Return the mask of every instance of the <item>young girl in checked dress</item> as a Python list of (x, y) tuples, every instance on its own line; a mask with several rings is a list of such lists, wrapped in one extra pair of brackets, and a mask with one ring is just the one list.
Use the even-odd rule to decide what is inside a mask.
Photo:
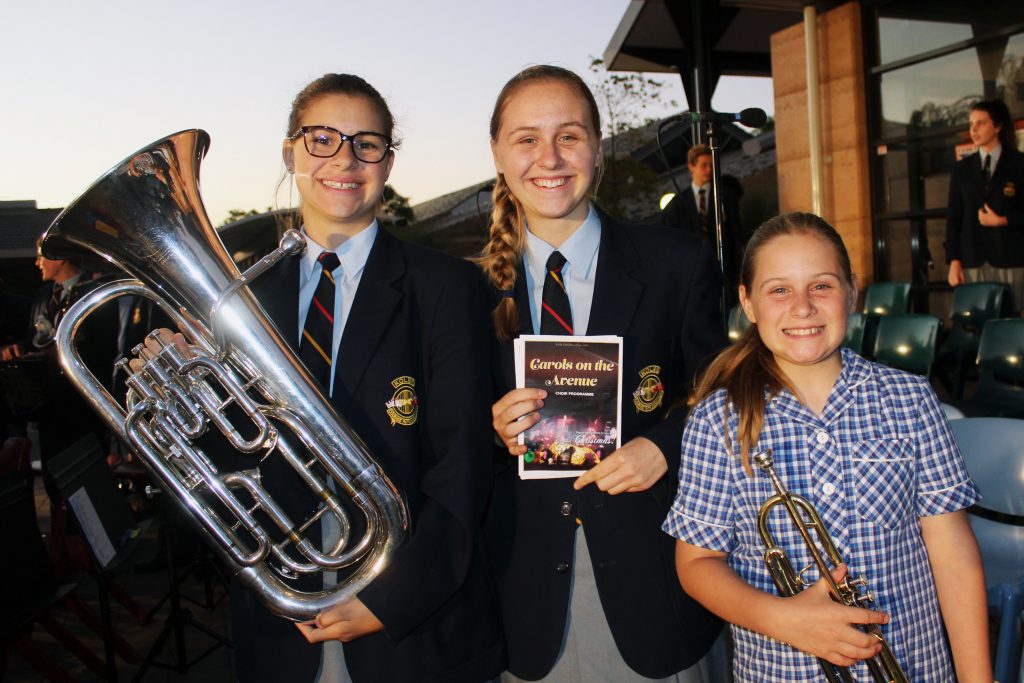
[[(679, 491), (663, 528), (677, 539), (676, 561), (679, 578), (686, 592), (733, 625), (735, 681), (824, 681), (819, 659), (850, 668), (857, 681), (872, 681), (863, 660), (877, 654), (881, 645), (856, 625), (877, 623), (910, 681), (991, 681), (984, 578), (977, 545), (963, 510), (978, 499), (937, 399), (925, 379), (869, 362), (842, 346), (847, 316), (857, 298), (848, 255), (839, 234), (817, 215), (793, 213), (763, 223), (750, 240), (741, 268), (740, 302), (753, 327), (707, 369), (691, 399), (692, 410), (683, 436)], [(776, 472), (788, 490), (809, 500), (818, 511), (852, 574), (865, 577), (875, 600), (872, 610), (834, 603), (814, 569), (804, 577), (814, 585), (791, 598), (780, 598), (763, 559), (764, 546), (757, 529), (758, 509), (775, 492), (767, 475), (751, 465), (751, 455), (771, 448)], [(811, 563), (809, 553), (784, 511), (778, 506), (769, 523), (777, 544), (783, 547), (797, 571)], [(838, 582), (848, 570), (842, 564), (831, 572)]]

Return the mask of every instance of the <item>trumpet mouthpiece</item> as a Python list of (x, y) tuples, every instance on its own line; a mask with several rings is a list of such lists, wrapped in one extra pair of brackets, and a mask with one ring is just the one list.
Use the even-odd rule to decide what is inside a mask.
[(773, 467), (774, 463), (771, 449), (764, 450), (753, 453), (752, 458), (753, 462), (760, 468), (766, 470)]

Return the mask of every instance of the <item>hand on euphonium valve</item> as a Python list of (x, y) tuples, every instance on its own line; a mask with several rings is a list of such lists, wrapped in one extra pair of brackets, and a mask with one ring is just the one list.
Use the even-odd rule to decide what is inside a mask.
[[(163, 346), (148, 335), (137, 356), (130, 361), (129, 366), (134, 373), (142, 369), (145, 363), (157, 355)], [(161, 328), (155, 331), (160, 341), (164, 345), (173, 343), (181, 353), (187, 356), (191, 355), (186, 338), (180, 333), (176, 333), (166, 328)]]

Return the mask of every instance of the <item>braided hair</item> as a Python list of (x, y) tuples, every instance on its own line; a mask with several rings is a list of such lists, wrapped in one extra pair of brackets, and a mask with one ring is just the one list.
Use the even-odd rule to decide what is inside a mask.
[[(490, 282), (503, 296), (491, 315), (498, 339), (509, 339), (515, 336), (518, 328), (518, 309), (512, 293), (516, 282), (518, 265), (526, 246), (524, 208), (513, 194), (503, 176), (499, 172), (492, 193), (493, 206), (489, 231), (489, 240), (476, 260)], [(595, 135), (600, 133), (600, 116), (597, 104), (589, 88), (580, 76), (570, 70), (551, 65), (536, 65), (524, 69), (507, 82), (499, 94), (490, 121), (489, 133), (492, 143), (497, 140), (502, 116), (510, 98), (525, 86), (549, 82), (564, 84), (576, 92), (586, 103)]]

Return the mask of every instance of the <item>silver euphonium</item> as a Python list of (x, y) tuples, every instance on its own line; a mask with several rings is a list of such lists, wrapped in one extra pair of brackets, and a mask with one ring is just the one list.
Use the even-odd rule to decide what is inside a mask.
[[(348, 424), (334, 410), (246, 285), (284, 256), (302, 251), (305, 240), (293, 230), (285, 234), (280, 247), (241, 275), (209, 222), (198, 190), (198, 169), (210, 142), (206, 132), (191, 129), (168, 137), (143, 149), (112, 169), (58, 216), (45, 235), (41, 248), (50, 258), (92, 252), (138, 279), (112, 282), (93, 291), (72, 306), (60, 323), (55, 340), (63, 370), (114, 432), (143, 460), (163, 490), (174, 495), (197, 521), (211, 545), (271, 611), (288, 619), (305, 620), (361, 591), (384, 568), (409, 531), (405, 501)], [(123, 410), (83, 363), (74, 343), (79, 326), (97, 307), (125, 295), (147, 297), (158, 304), (190, 341), (188, 353), (168, 344), (137, 373), (122, 362), (130, 392)], [(283, 458), (309, 487), (316, 511), (309, 519), (291, 519), (261, 484), (257, 463), (268, 458)], [(194, 443), (211, 425), (252, 462), (252, 468), (224, 472)], [(344, 580), (329, 590), (298, 591), (285, 580), (347, 568)], [(334, 517), (341, 532), (337, 542), (327, 544), (303, 533), (319, 518)], [(364, 516), (362, 537), (351, 538), (353, 508)], [(239, 431), (226, 409), (233, 415), (244, 414), (252, 424)], [(257, 515), (272, 522), (265, 529)]]

